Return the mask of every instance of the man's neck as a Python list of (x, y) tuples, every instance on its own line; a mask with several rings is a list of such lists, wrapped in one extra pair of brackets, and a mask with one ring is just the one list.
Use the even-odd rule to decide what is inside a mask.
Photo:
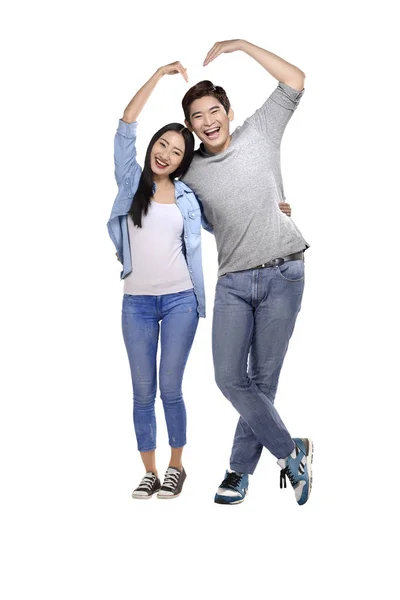
[(216, 155), (225, 152), (229, 146), (231, 142), (231, 135), (229, 135), (225, 142), (222, 146), (218, 147), (209, 147), (205, 144), (203, 142), (203, 147), (205, 151), (206, 154), (212, 155)]

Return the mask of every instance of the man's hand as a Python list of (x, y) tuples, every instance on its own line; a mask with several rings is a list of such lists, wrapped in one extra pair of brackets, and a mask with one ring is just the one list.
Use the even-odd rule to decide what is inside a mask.
[(279, 205), (280, 210), (289, 217), (291, 217), (291, 206), (290, 204), (285, 202), (280, 202)]
[(163, 75), (171, 75), (180, 73), (187, 83), (188, 81), (187, 71), (178, 60), (174, 62), (159, 68)]
[(204, 61), (203, 66), (207, 65), (213, 60), (223, 53), (229, 53), (243, 49), (242, 47), (243, 40), (239, 39), (232, 40), (228, 40), (220, 42), (215, 43), (214, 45), (208, 53)]

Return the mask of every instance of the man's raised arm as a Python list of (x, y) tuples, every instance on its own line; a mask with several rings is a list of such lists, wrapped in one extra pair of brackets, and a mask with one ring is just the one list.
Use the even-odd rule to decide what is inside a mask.
[(209, 63), (223, 53), (229, 53), (237, 51), (243, 51), (255, 60), (276, 79), (296, 90), (301, 91), (304, 87), (305, 74), (300, 69), (274, 54), (245, 40), (237, 39), (218, 42), (215, 44), (208, 53), (204, 61), (204, 66), (208, 65)]

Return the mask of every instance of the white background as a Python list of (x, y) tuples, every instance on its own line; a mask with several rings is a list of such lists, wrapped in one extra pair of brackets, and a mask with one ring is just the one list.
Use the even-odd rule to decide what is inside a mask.
[[(395, 537), (398, 484), (398, 244), (398, 66), (397, 29), (393, 2), (182, 2), (81, 2), (16, 2), (1, 18), (2, 72), (1, 144), (2, 372), (1, 442), (2, 598), (80, 599), (302, 598), (312, 599), (396, 597), (396, 554)], [(281, 377), (276, 403), (292, 435), (312, 436), (315, 443), (314, 489), (307, 506), (298, 507), (291, 489), (279, 490), (279, 469), (271, 456), (264, 452), (244, 503), (233, 508), (213, 504), (213, 496), (227, 465), (237, 414), (214, 385), (210, 341), (213, 296), (216, 278), (216, 254), (214, 238), (203, 232), (208, 318), (201, 321), (184, 380), (189, 442), (183, 457), (188, 476), (182, 496), (173, 502), (131, 500), (130, 494), (143, 473), (133, 436), (130, 375), (120, 328), (121, 295), (120, 269), (105, 227), (116, 191), (113, 175), (113, 135), (125, 105), (158, 66), (178, 59), (187, 67), (191, 85), (206, 77), (227, 89), (239, 125), (265, 100), (277, 83), (245, 54), (226, 54), (204, 69), (202, 61), (215, 41), (241, 37), (274, 52), (300, 67), (307, 74), (305, 95), (286, 132), (282, 147), (282, 164), (286, 195), (293, 208), (293, 218), (312, 247), (307, 252), (307, 281), (302, 308)], [(163, 78), (140, 118), (138, 158), (142, 159), (150, 137), (163, 123), (182, 120), (180, 101), (188, 86), (179, 76)], [(168, 461), (166, 430), (158, 398), (159, 470), (163, 473)]]

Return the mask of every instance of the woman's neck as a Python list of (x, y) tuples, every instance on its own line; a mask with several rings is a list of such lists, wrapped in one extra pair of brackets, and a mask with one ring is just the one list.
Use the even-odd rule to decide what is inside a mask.
[(170, 178), (167, 176), (163, 176), (165, 177), (155, 175), (154, 177), (153, 175), (153, 181), (156, 186), (157, 190), (162, 191), (164, 191), (170, 188), (174, 185)]

